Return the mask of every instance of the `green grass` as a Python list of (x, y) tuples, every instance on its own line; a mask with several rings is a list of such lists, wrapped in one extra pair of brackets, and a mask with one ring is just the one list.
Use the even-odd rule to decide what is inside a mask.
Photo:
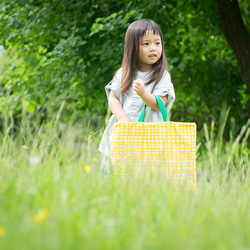
[[(198, 182), (196, 191), (189, 191), (181, 187), (171, 187), (166, 181), (136, 180), (121, 181), (110, 175), (106, 177), (101, 176), (99, 169), (100, 156), (98, 152), (98, 147), (101, 131), (94, 132), (87, 126), (64, 126), (57, 124), (49, 127), (42, 127), (35, 129), (28, 126), (22, 126), (17, 136), (11, 136), (10, 129), (6, 128), (1, 136), (0, 159), (0, 249), (134, 249), (243, 249), (250, 249), (250, 212), (250, 172), (249, 149), (246, 145), (246, 140), (249, 135), (249, 124), (242, 128), (242, 132), (238, 137), (232, 138), (226, 143), (222, 141), (222, 135), (214, 136), (213, 127), (209, 130), (204, 126), (204, 138), (199, 138), (196, 145), (201, 145), (197, 155), (197, 170)], [(39, 163), (33, 162), (31, 157), (39, 158)], [(86, 173), (86, 165), (91, 166), (91, 171)]]

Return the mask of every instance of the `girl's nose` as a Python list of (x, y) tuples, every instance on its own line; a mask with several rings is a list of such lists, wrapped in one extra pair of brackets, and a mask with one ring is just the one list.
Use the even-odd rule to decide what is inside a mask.
[(155, 45), (151, 45), (150, 48), (151, 52), (153, 50), (154, 52), (155, 48)]

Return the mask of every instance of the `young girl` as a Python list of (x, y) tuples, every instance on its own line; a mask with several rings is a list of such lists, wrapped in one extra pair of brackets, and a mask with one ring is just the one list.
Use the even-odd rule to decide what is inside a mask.
[(148, 107), (149, 111), (147, 122), (161, 122), (163, 121), (160, 109), (154, 95), (160, 96), (168, 112), (169, 111), (175, 99), (175, 94), (170, 75), (167, 70), (167, 61), (164, 50), (164, 45), (163, 36), (160, 28), (154, 21), (146, 19), (134, 21), (128, 28), (125, 37), (124, 53), (122, 67), (116, 73), (113, 79), (105, 88), (112, 114), (113, 113), (105, 130), (98, 150), (103, 154), (101, 165), (101, 169), (106, 173), (109, 169), (110, 162), (109, 158), (111, 153), (113, 125), (117, 122), (137, 122), (142, 111), (145, 105)]

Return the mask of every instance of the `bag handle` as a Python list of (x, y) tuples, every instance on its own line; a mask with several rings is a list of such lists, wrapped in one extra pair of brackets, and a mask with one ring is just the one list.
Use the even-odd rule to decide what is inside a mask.
[[(164, 123), (165, 122), (167, 121), (167, 117), (168, 117), (167, 111), (164, 104), (162, 100), (159, 96), (154, 95), (154, 97), (155, 97), (160, 108), (161, 113), (163, 118)], [(138, 122), (144, 122), (145, 113), (146, 105), (145, 105), (143, 110), (138, 120)]]

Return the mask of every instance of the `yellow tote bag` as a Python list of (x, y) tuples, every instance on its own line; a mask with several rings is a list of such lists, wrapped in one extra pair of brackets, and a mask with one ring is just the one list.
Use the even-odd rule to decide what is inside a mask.
[(167, 117), (167, 112), (161, 98), (155, 96), (160, 106), (164, 122), (157, 122), (153, 123), (147, 122), (142, 122), (145, 114), (145, 108), (140, 117), (138, 122), (133, 122), (115, 123), (113, 131), (112, 153), (111, 157), (114, 174), (126, 179), (128, 176), (141, 177), (151, 177), (167, 178), (174, 184), (184, 184), (194, 189), (196, 188), (196, 123), (186, 123), (166, 121)]

